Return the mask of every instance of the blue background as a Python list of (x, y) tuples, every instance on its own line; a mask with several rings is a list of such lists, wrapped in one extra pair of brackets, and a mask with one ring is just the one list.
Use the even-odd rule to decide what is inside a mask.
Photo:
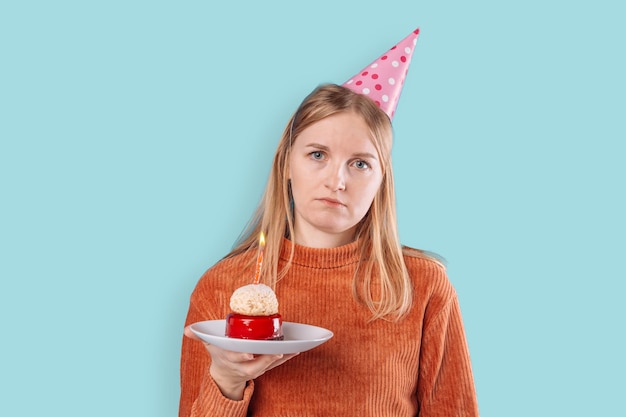
[(394, 121), (396, 140), (394, 154), (401, 238), (405, 244), (435, 251), (448, 260), (449, 275), (460, 295), (482, 416), (626, 415), (624, 342), (625, 152), (624, 9), (620, 1), (334, 1), (298, 2), (92, 1), (4, 2), (0, 5), (0, 332), (0, 416), (172, 416), (177, 414), (179, 350), (188, 297), (201, 274), (229, 250), (260, 198), (277, 140), (291, 112), (311, 89), (323, 82), (343, 82), (418, 26), (422, 29), (417, 49)]

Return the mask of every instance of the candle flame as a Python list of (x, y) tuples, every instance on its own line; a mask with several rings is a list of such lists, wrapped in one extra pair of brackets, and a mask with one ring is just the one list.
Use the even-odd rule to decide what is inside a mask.
[(263, 232), (260, 233), (259, 244), (260, 248), (263, 249), (265, 245), (265, 237)]

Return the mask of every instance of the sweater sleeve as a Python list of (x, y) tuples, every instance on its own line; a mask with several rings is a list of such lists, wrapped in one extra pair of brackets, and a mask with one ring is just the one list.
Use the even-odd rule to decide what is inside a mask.
[[(254, 388), (254, 381), (249, 381), (244, 393), (244, 398), (240, 401), (234, 401), (224, 397), (209, 372), (210, 356), (202, 342), (183, 337), (180, 368), (181, 386), (181, 391), (179, 409), (179, 417), (211, 417), (215, 416), (226, 417), (246, 417), (247, 411)], [(197, 305), (204, 297), (196, 291), (192, 296), (185, 326), (201, 321), (215, 319)]]
[(453, 289), (451, 297), (431, 319), (425, 322), (420, 359), (420, 369), (418, 383), (418, 398), (420, 406), (419, 417), (475, 417), (479, 415), (468, 348), (465, 336), (458, 300)]

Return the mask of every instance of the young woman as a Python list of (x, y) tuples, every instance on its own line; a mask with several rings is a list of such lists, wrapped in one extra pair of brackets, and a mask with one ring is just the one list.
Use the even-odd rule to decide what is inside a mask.
[(246, 233), (232, 252), (205, 273), (192, 294), (186, 325), (205, 320), (224, 319), (229, 312), (229, 297), (235, 289), (252, 281), (260, 231), (267, 236), (261, 281), (275, 288), (284, 320), (310, 324), (333, 330), (334, 337), (317, 348), (295, 355), (258, 355), (230, 352), (186, 336), (182, 348), (180, 416), (412, 416), (478, 416), (478, 411), (469, 357), (457, 297), (441, 263), (419, 251), (401, 246), (398, 237), (391, 158), (392, 131), (389, 117), (371, 99), (342, 86), (324, 84), (305, 99), (288, 124), (278, 146), (264, 197)]

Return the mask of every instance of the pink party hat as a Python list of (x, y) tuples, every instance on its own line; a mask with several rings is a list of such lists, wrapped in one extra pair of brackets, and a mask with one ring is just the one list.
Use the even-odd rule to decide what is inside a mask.
[(414, 49), (419, 33), (419, 28), (418, 28), (380, 57), (342, 85), (360, 94), (366, 95), (376, 102), (376, 103), (392, 120), (399, 99)]

